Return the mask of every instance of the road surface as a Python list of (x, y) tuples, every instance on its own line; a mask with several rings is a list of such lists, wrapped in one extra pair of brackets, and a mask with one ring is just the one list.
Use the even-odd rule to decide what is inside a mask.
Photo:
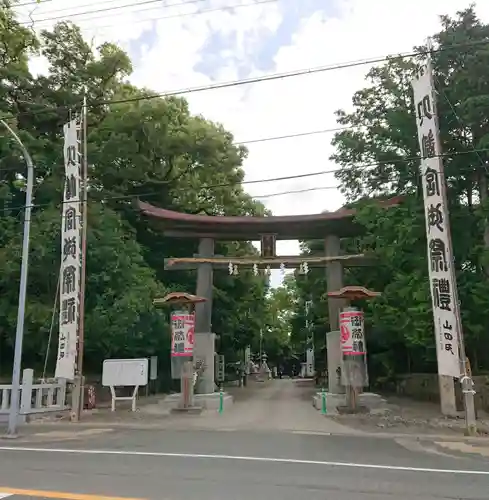
[[(487, 500), (489, 488), (489, 460), (482, 453), (466, 453), (433, 442), (370, 436), (313, 434), (312, 432), (275, 429), (268, 423), (265, 428), (224, 430), (194, 429), (188, 430), (118, 429), (77, 439), (50, 442), (29, 440), (17, 441), (0, 440), (0, 494), (11, 495), (10, 500), (56, 498), (83, 500), (118, 498), (136, 498), (152, 500), (247, 500), (254, 497), (270, 500), (384, 500), (441, 500), (446, 499)], [(269, 413), (268, 419), (284, 421), (282, 416), (273, 412), (291, 404), (281, 400), (280, 394), (290, 396), (292, 380), (274, 381), (275, 389), (270, 391), (271, 399), (264, 402)], [(296, 398), (295, 405), (311, 404)], [(288, 416), (287, 425), (293, 424)]]

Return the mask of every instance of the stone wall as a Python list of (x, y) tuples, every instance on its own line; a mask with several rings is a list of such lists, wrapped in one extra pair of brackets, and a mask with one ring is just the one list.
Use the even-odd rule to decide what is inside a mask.
[[(401, 396), (407, 396), (417, 400), (439, 402), (438, 376), (435, 374), (409, 374), (409, 375), (398, 376), (395, 386), (396, 393)], [(475, 399), (476, 409), (489, 412), (489, 375), (483, 375), (479, 376), (474, 376), (474, 388), (476, 392)], [(459, 383), (456, 383), (457, 406), (461, 411), (463, 407), (462, 400), (462, 394)]]

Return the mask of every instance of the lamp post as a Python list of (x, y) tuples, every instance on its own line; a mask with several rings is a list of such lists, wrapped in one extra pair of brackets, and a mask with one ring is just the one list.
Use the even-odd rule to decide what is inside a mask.
[(26, 197), (24, 216), (24, 224), (21, 269), (18, 307), (15, 342), (10, 407), (7, 436), (12, 437), (16, 436), (17, 423), (19, 411), (20, 378), (22, 354), (22, 347), (24, 332), (25, 308), (27, 284), (28, 264), (30, 236), (30, 228), (32, 204), (32, 198), (34, 178), (34, 165), (31, 157), (24, 145), (18, 136), (4, 120), (0, 120), (2, 124), (9, 132), (18, 144), (22, 151), (27, 167), (27, 174)]

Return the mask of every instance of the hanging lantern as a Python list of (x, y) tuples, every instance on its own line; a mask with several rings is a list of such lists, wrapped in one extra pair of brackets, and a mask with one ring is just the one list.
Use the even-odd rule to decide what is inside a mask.
[(256, 277), (259, 273), (258, 265), (255, 262), (255, 264), (253, 264), (253, 273)]
[(228, 266), (229, 274), (229, 275), (233, 275), (234, 271), (234, 267), (232, 262), (229, 262)]

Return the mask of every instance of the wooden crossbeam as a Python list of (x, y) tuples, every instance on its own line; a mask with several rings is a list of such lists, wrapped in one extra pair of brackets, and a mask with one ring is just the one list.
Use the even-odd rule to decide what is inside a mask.
[(283, 256), (271, 258), (255, 257), (227, 257), (219, 256), (207, 258), (199, 257), (177, 258), (169, 258), (164, 260), (164, 266), (166, 270), (188, 270), (197, 269), (199, 265), (206, 264), (212, 264), (213, 268), (218, 269), (223, 269), (228, 267), (230, 263), (239, 267), (250, 268), (256, 265), (261, 269), (269, 268), (274, 269), (280, 268), (282, 263), (286, 269), (297, 268), (306, 261), (309, 267), (324, 267), (327, 263), (341, 261), (345, 267), (352, 267), (372, 265), (375, 261), (370, 257), (360, 254), (355, 255), (325, 256)]

